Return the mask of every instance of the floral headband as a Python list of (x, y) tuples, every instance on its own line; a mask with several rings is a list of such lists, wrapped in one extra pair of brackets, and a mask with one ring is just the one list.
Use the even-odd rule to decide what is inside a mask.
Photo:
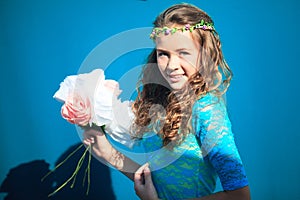
[(200, 21), (201, 22), (194, 25), (186, 24), (184, 27), (180, 28), (175, 27), (171, 28), (166, 27), (160, 28), (159, 27), (153, 28), (151, 35), (150, 33), (150, 38), (153, 39), (154, 39), (160, 35), (162, 33), (165, 35), (173, 34), (177, 31), (179, 30), (183, 32), (188, 30), (191, 32), (196, 29), (200, 29), (205, 30), (215, 31), (214, 25), (215, 24), (206, 22), (203, 19)]

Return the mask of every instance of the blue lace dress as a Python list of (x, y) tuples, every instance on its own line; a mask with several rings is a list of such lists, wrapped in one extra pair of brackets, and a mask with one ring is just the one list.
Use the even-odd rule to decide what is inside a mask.
[(192, 125), (195, 133), (188, 134), (181, 144), (177, 146), (172, 150), (166, 148), (162, 148), (162, 140), (157, 134), (151, 133), (146, 133), (142, 142), (148, 156), (148, 160), (152, 173), (152, 178), (160, 199), (185, 199), (206, 196), (213, 193), (215, 189), (217, 177), (219, 177), (224, 190), (234, 190), (248, 185), (248, 183), (243, 165), (234, 141), (234, 137), (231, 128), (231, 124), (229, 120), (224, 102), (213, 95), (209, 93), (198, 100), (193, 107), (193, 112)]

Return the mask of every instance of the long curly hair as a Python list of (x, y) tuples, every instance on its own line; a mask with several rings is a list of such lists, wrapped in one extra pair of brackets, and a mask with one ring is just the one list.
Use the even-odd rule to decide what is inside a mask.
[[(220, 39), (216, 31), (212, 31), (199, 29), (192, 30), (192, 37), (194, 41), (200, 43), (199, 62), (197, 73), (190, 77), (187, 83), (181, 90), (172, 90), (167, 82), (161, 74), (157, 65), (157, 58), (156, 49), (153, 50), (148, 57), (147, 61), (143, 68), (137, 88), (138, 95), (133, 104), (133, 109), (135, 116), (135, 120), (133, 125), (134, 137), (141, 138), (145, 132), (154, 131), (162, 136), (164, 146), (171, 144), (178, 144), (184, 139), (186, 135), (192, 132), (191, 119), (192, 107), (196, 100), (200, 98), (208, 92), (213, 92), (216, 96), (221, 97), (226, 91), (230, 84), (232, 73), (223, 56)], [(182, 25), (199, 23), (202, 19), (206, 22), (213, 23), (212, 19), (202, 10), (190, 4), (177, 4), (167, 9), (158, 16), (153, 23), (155, 27), (172, 27), (172, 25)]]

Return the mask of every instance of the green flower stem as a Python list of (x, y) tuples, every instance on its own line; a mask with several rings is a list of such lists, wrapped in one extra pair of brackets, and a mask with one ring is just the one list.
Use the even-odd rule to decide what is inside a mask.
[(78, 163), (74, 172), (74, 178), (72, 183), (70, 187), (73, 188), (75, 184), (76, 178), (78, 174), (78, 172), (80, 169), (82, 165), (85, 158), (86, 154), (91, 146), (89, 145), (84, 152), (84, 153), (78, 162)]
[(92, 153), (91, 152), (91, 147), (89, 153), (88, 167), (87, 165), (88, 173), (88, 185), (86, 195), (88, 195), (90, 187), (90, 173), (91, 171), (90, 166)]
[[(74, 187), (77, 176), (80, 169), (81, 168), (86, 156), (87, 152), (89, 152), (88, 163), (87, 168), (85, 169), (83, 181), (83, 186), (85, 185), (86, 175), (88, 184), (87, 188), (86, 195), (88, 195), (90, 188), (90, 179), (91, 169), (90, 169), (92, 153), (91, 152), (92, 148), (90, 144), (86, 149), (81, 157), (78, 162), (75, 170), (70, 178), (65, 181), (62, 185), (55, 190), (55, 191), (48, 195), (48, 197), (52, 196), (60, 190), (73, 179), (72, 183), (70, 187), (71, 188), (73, 188)], [(72, 156), (82, 147), (85, 145), (83, 144), (82, 144), (78, 147), (72, 152), (61, 162), (52, 170), (49, 172), (43, 177), (42, 177), (41, 181), (44, 181), (45, 179), (46, 178), (63, 164)], [(91, 129), (102, 130), (105, 134), (105, 125), (101, 126), (97, 126), (96, 124), (92, 124), (92, 126), (87, 126), (81, 127), (86, 130), (93, 128)]]
[(88, 165), (86, 169), (85, 168), (85, 172), (82, 184), (83, 186), (85, 185), (86, 177), (87, 176), (88, 178), (87, 179), (88, 183), (86, 195), (88, 195), (90, 186), (90, 166), (92, 153), (91, 155), (91, 148), (90, 150), (89, 158), (88, 163)]
[(73, 155), (82, 147), (85, 145), (83, 144), (82, 143), (79, 147), (72, 152), (60, 163), (52, 170), (45, 175), (41, 180), (42, 181), (44, 181), (46, 177), (47, 177), (57, 169), (63, 164)]
[[(88, 195), (90, 183), (90, 171), (91, 153), (91, 145), (89, 145), (86, 149), (81, 157), (78, 162), (76, 168), (71, 177), (67, 180), (58, 188), (55, 191), (48, 195), (48, 197), (49, 197), (53, 195), (63, 188), (63, 187), (73, 179), (73, 184), (72, 182), (71, 188), (75, 187), (74, 186), (77, 175), (82, 165), (85, 158), (87, 152), (89, 152), (89, 159), (87, 169), (88, 167), (88, 187), (87, 192), (86, 194)], [(67, 159), (68, 158), (72, 155), (77, 151), (79, 150), (79, 148), (83, 146), (83, 143), (80, 147), (75, 150), (59, 165), (54, 169), (56, 169), (64, 163)]]

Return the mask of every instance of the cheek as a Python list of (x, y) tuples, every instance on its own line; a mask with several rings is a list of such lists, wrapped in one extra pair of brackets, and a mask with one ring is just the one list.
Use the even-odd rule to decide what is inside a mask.
[(161, 66), (163, 65), (158, 64), (158, 68), (162, 76), (165, 77), (165, 67)]
[(193, 75), (194, 74), (198, 71), (197, 70), (196, 66), (190, 66), (188, 67), (187, 67), (186, 71), (189, 76)]
[(164, 58), (158, 58), (157, 60), (157, 64), (160, 71), (163, 72), (164, 72), (168, 63), (168, 59)]
[(195, 63), (187, 62), (183, 62), (182, 65), (181, 65), (184, 71), (188, 77), (189, 77), (194, 74), (198, 71), (198, 68), (196, 64)]
[(158, 57), (157, 60), (157, 64), (162, 67), (166, 67), (168, 63), (168, 58), (164, 56), (162, 57)]

